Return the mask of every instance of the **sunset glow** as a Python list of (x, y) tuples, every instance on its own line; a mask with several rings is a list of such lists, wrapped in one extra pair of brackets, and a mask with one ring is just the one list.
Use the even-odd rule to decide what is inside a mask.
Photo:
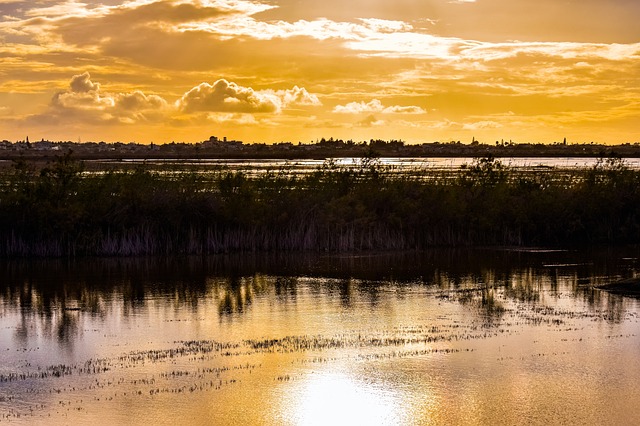
[(458, 140), (491, 143), (501, 139), (519, 142), (594, 142), (614, 144), (640, 141), (640, 26), (640, 2), (627, 0), (536, 1), (516, 0), (359, 0), (348, 1), (278, 0), (104, 0), (96, 2), (45, 0), (0, 0), (0, 139), (124, 141), (149, 142), (200, 141), (216, 135), (249, 142), (312, 141), (325, 136), (360, 141), (372, 138), (402, 139), (410, 143)]

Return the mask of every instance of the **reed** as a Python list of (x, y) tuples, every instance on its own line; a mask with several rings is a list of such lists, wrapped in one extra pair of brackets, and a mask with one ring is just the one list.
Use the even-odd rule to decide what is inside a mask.
[(329, 161), (312, 173), (298, 175), (282, 170), (254, 176), (219, 168), (208, 173), (180, 170), (158, 172), (142, 166), (132, 170), (112, 170), (101, 173), (84, 173), (83, 164), (66, 155), (39, 170), (24, 161), (16, 162), (11, 172), (3, 177), (0, 193), (0, 256), (125, 256), (153, 254), (205, 254), (238, 252), (404, 250), (443, 246), (499, 245), (565, 245), (640, 242), (640, 172), (628, 168), (622, 160), (604, 159), (591, 169), (567, 171), (522, 171), (510, 168), (491, 158), (480, 159), (454, 173), (430, 172), (424, 169), (402, 174), (383, 166), (374, 157), (366, 157), (355, 167), (339, 167)]

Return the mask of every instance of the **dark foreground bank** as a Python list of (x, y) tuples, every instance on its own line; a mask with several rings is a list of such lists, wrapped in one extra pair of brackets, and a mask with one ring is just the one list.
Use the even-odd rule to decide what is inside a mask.
[(454, 173), (430, 172), (399, 174), (380, 165), (375, 158), (364, 158), (356, 168), (341, 168), (328, 161), (314, 173), (299, 175), (282, 170), (253, 177), (223, 169), (204, 173), (193, 171), (153, 171), (142, 166), (130, 171), (115, 170), (102, 173), (84, 173), (83, 164), (66, 155), (40, 169), (19, 160), (3, 178), (0, 193), (0, 256), (76, 256), (83, 255), (120, 256), (150, 254), (200, 254), (245, 251), (341, 251), (421, 249), (436, 246), (501, 245), (558, 245), (640, 243), (640, 172), (627, 168), (622, 160), (607, 160), (588, 170), (523, 172), (512, 169), (493, 159), (482, 159)]

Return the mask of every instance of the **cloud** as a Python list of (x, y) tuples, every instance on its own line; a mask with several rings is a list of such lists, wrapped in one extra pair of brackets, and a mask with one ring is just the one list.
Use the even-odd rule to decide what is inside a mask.
[(64, 2), (56, 2), (48, 6), (42, 7), (35, 7), (25, 11), (24, 15), (28, 17), (51, 18), (73, 16), (89, 16), (105, 9), (103, 7), (93, 8), (89, 8), (87, 4), (73, 0), (69, 0)]
[[(34, 125), (57, 126), (61, 124), (104, 125), (159, 124), (163, 123), (173, 126), (195, 126), (213, 122), (219, 124), (272, 126), (271, 116), (263, 116), (258, 119), (253, 114), (262, 113), (282, 114), (283, 110), (298, 107), (313, 107), (321, 105), (317, 96), (298, 86), (284, 90), (267, 89), (263, 90), (255, 90), (221, 79), (212, 84), (203, 83), (186, 92), (176, 101), (170, 103), (163, 97), (138, 90), (119, 92), (105, 90), (99, 82), (93, 80), (91, 74), (87, 71), (72, 76), (66, 88), (55, 93), (44, 111), (19, 118), (6, 116), (14, 111), (7, 107), (0, 107), (0, 114), (5, 122), (24, 122)], [(291, 120), (300, 121), (293, 114)]]
[(236, 113), (206, 113), (206, 119), (217, 124), (223, 124), (248, 125), (255, 125), (259, 124), (259, 122), (254, 115), (250, 114)]
[[(72, 0), (47, 7), (33, 8), (27, 12), (28, 18), (0, 26), (0, 32), (5, 31), (32, 37), (38, 44), (47, 44), (58, 49), (91, 48), (96, 52), (121, 53), (135, 49), (136, 60), (141, 61), (158, 50), (158, 45), (171, 46), (178, 41), (181, 47), (189, 51), (196, 49), (206, 52), (219, 43), (237, 40), (264, 41), (294, 40), (300, 38), (319, 41), (333, 41), (342, 49), (365, 54), (387, 53), (399, 56), (416, 54), (419, 50), (421, 58), (427, 53), (435, 57), (447, 56), (452, 44), (457, 45), (460, 40), (442, 38), (418, 32), (409, 24), (403, 21), (367, 18), (358, 18), (353, 22), (335, 21), (325, 18), (289, 22), (284, 20), (262, 21), (254, 17), (257, 13), (267, 11), (276, 7), (265, 3), (239, 0), (233, 1), (217, 0), (193, 2), (174, 0), (134, 0), (116, 6), (92, 5)], [(164, 42), (158, 43), (160, 37)]]
[(362, 120), (356, 123), (357, 128), (358, 127), (378, 127), (383, 126), (387, 123), (383, 120), (379, 120), (373, 115), (369, 115)]
[(447, 119), (445, 118), (444, 120), (427, 123), (427, 127), (433, 130), (462, 130), (463, 126), (461, 123)]
[(120, 111), (133, 111), (156, 110), (166, 109), (168, 106), (167, 102), (162, 97), (155, 95), (147, 95), (140, 91), (134, 91), (134, 92), (116, 95), (115, 100), (115, 107)]
[(322, 105), (316, 94), (311, 94), (304, 88), (300, 88), (294, 85), (293, 89), (273, 91), (265, 91), (265, 93), (272, 93), (280, 99), (281, 99), (283, 107), (296, 106), (318, 106)]
[(62, 22), (76, 18), (89, 18), (88, 24), (95, 24), (98, 20), (105, 19), (109, 22), (113, 19), (118, 19), (131, 24), (144, 24), (150, 22), (171, 22), (176, 23), (212, 19), (223, 15), (244, 14), (250, 15), (268, 10), (275, 6), (249, 1), (242, 1), (215, 0), (205, 1), (167, 0), (132, 0), (113, 5), (97, 4), (86, 3), (73, 0), (69, 0), (65, 2), (58, 2), (46, 7), (35, 7), (25, 12), (26, 17), (57, 18)]
[(99, 83), (94, 83), (90, 80), (90, 76), (89, 72), (85, 72), (84, 74), (78, 75), (73, 76), (71, 80), (70, 85), (71, 92), (80, 93), (84, 93), (93, 91), (97, 92), (100, 86)]
[(176, 104), (179, 109), (187, 113), (200, 111), (242, 113), (280, 113), (282, 109), (297, 105), (316, 106), (321, 104), (316, 95), (310, 94), (306, 89), (296, 86), (292, 89), (286, 90), (261, 90), (257, 91), (249, 87), (244, 87), (221, 78), (212, 84), (205, 82), (191, 89), (178, 100)]
[(543, 57), (569, 59), (596, 60), (624, 61), (640, 58), (640, 43), (626, 44), (585, 43), (565, 42), (520, 42), (498, 43), (478, 43), (473, 44), (461, 45), (458, 53), (461, 59), (470, 60), (492, 61), (510, 58), (528, 57), (538, 61)]
[(282, 21), (259, 21), (249, 14), (243, 15), (237, 14), (226, 19), (204, 22), (188, 22), (174, 28), (179, 32), (195, 31), (212, 34), (225, 38), (236, 37), (246, 37), (263, 40), (270, 40), (278, 38), (286, 38), (305, 37), (317, 40), (327, 40), (332, 39), (346, 41), (356, 41), (370, 38), (383, 34), (391, 35), (398, 32), (409, 32), (414, 28), (409, 24), (401, 21), (359, 18), (356, 22), (344, 22), (336, 21), (325, 18), (317, 18), (312, 20)]
[(77, 119), (84, 120), (95, 123), (111, 123), (131, 124), (142, 122), (157, 121), (165, 118), (170, 106), (163, 97), (151, 94), (146, 94), (138, 90), (125, 93), (115, 93), (103, 92), (99, 83), (92, 81), (88, 71), (71, 78), (68, 88), (55, 94), (52, 98), (48, 110), (43, 114), (31, 116), (31, 121), (62, 122)]
[(181, 25), (200, 25), (209, 24), (222, 19), (233, 19), (239, 16), (248, 16), (271, 9), (275, 6), (257, 2), (238, 0), (202, 0), (198, 1), (172, 0), (132, 0), (113, 5), (70, 0), (63, 2), (31, 2), (24, 12), (5, 18), (4, 22), (0, 22), (0, 37), (4, 34), (17, 38), (21, 41), (48, 47), (55, 50), (73, 50), (79, 48), (90, 49), (95, 53), (103, 52), (108, 47), (130, 42), (147, 44), (151, 51), (159, 44), (158, 37), (170, 38), (172, 34), (177, 34)]
[[(47, 0), (17, 3), (0, 0), (4, 16), (0, 23), (0, 97), (5, 108), (0, 110), (1, 119), (20, 127), (25, 116), (67, 124), (94, 131), (115, 132), (119, 123), (147, 123), (158, 135), (178, 123), (185, 123), (180, 131), (194, 133), (215, 123), (251, 127), (243, 136), (257, 141), (280, 133), (262, 128), (278, 126), (283, 135), (302, 134), (304, 126), (353, 129), (355, 121), (385, 122), (385, 129), (401, 129), (403, 137), (421, 139), (421, 129), (441, 129), (446, 135), (483, 127), (491, 134), (491, 121), (505, 126), (493, 132), (525, 132), (516, 122), (495, 115), (511, 109), (520, 117), (532, 117), (527, 133), (539, 134), (568, 110), (580, 116), (601, 114), (612, 127), (597, 132), (612, 141), (609, 131), (619, 124), (631, 135), (637, 127), (629, 117), (610, 113), (615, 107), (638, 113), (631, 106), (640, 96), (640, 43), (631, 26), (614, 23), (621, 30), (604, 38), (598, 21), (612, 21), (612, 15), (591, 14), (594, 25), (584, 26), (588, 36), (574, 36), (578, 20), (555, 26), (540, 24), (559, 21), (564, 14), (541, 7), (520, 2), (458, 1), (421, 2), (417, 0), (390, 1), (354, 0), (358, 7), (339, 7), (332, 1), (301, 6), (297, 0), (109, 0), (90, 2), (83, 0)], [(495, 19), (496, 26), (473, 26), (478, 16)], [(67, 125), (50, 127), (59, 133), (76, 130)], [(423, 96), (418, 102), (415, 95), (429, 93), (429, 115)], [(125, 126), (119, 135), (133, 133), (132, 126)], [(81, 63), (91, 75), (76, 70)], [(52, 98), (51, 86), (61, 90)], [(415, 131), (406, 131), (411, 123), (417, 127)], [(95, 123), (116, 124), (98, 128)], [(543, 15), (551, 21), (535, 19)]]
[(177, 104), (179, 108), (186, 112), (208, 111), (219, 112), (275, 112), (279, 111), (279, 106), (275, 99), (275, 96), (265, 96), (256, 93), (253, 89), (240, 86), (235, 83), (221, 79), (212, 84), (204, 82), (193, 88), (183, 95)]
[[(170, 69), (210, 69), (224, 65), (229, 66), (280, 61), (282, 57), (293, 58), (303, 67), (302, 58), (309, 60), (320, 56), (378, 58), (382, 60), (412, 59), (427, 60), (446, 67), (469, 67), (491, 61), (528, 56), (532, 64), (539, 63), (540, 56), (574, 58), (585, 61), (600, 60), (631, 60), (640, 56), (640, 44), (571, 43), (567, 42), (487, 42), (454, 37), (442, 37), (398, 20), (359, 18), (348, 21), (336, 21), (325, 18), (292, 21), (278, 20), (260, 20), (258, 13), (279, 8), (267, 2), (239, 0), (212, 0), (192, 2), (181, 0), (133, 0), (113, 6), (89, 4), (71, 0), (46, 7), (36, 7), (26, 12), (30, 18), (0, 24), (0, 33), (31, 37), (35, 44), (48, 46), (56, 51), (82, 49), (86, 53), (124, 58), (135, 63)], [(471, 0), (459, 0), (458, 3), (476, 3)]]
[(494, 121), (484, 120), (477, 122), (464, 124), (463, 127), (464, 130), (482, 130), (502, 128), (502, 124), (496, 122)]
[(186, 92), (175, 102), (170, 103), (163, 97), (138, 90), (120, 92), (106, 91), (100, 83), (93, 80), (88, 71), (71, 77), (66, 89), (57, 92), (52, 96), (48, 106), (44, 111), (21, 118), (5, 118), (10, 109), (0, 108), (0, 114), (6, 122), (14, 122), (22, 121), (31, 125), (56, 126), (63, 124), (100, 125), (167, 124), (174, 126), (196, 126), (211, 123), (250, 126), (270, 126), (274, 124), (268, 116), (257, 119), (253, 114), (260, 113), (280, 114), (285, 108), (316, 106), (321, 105), (317, 96), (298, 86), (285, 90), (266, 89), (257, 91), (223, 79), (218, 80), (213, 84), (203, 83)]
[(375, 113), (392, 114), (423, 114), (427, 112), (419, 106), (400, 106), (398, 105), (386, 107), (378, 99), (374, 99), (368, 103), (362, 102), (352, 102), (345, 105), (338, 105), (333, 109), (333, 113), (348, 114)]

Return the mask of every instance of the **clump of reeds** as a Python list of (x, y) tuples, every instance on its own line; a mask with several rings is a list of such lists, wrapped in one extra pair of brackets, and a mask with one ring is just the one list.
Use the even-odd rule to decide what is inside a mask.
[(16, 162), (12, 172), (3, 178), (0, 196), (0, 254), (4, 256), (67, 256), (90, 255), (124, 256), (146, 254), (202, 254), (241, 251), (339, 251), (420, 249), (433, 246), (628, 243), (640, 243), (640, 172), (630, 169), (620, 160), (612, 159), (600, 162), (594, 168), (575, 171), (519, 171), (490, 158), (480, 159), (451, 175), (425, 170), (401, 173), (383, 166), (374, 157), (366, 157), (355, 167), (340, 167), (329, 161), (312, 173), (296, 174), (284, 170), (253, 176), (220, 168), (205, 174), (181, 170), (157, 172), (141, 166), (133, 170), (113, 170), (102, 173), (83, 173), (83, 164), (66, 155), (39, 170), (26, 162)]

